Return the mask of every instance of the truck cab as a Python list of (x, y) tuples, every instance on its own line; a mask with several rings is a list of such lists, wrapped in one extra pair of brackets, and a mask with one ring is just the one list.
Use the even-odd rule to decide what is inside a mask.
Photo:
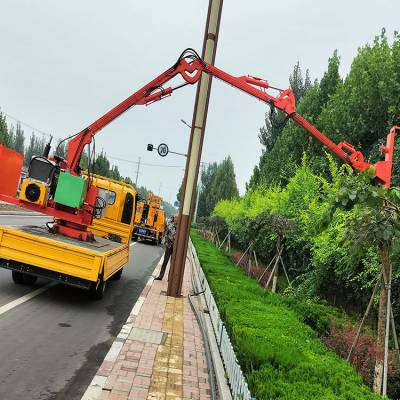
[(132, 237), (134, 217), (136, 206), (136, 191), (132, 185), (119, 181), (113, 179), (91, 174), (92, 184), (99, 189), (99, 197), (105, 201), (105, 207), (100, 218), (94, 218), (89, 230), (94, 234), (120, 243), (130, 243)]

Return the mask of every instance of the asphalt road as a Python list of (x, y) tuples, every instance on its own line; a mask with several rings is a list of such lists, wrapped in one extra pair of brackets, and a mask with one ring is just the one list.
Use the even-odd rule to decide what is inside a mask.
[[(43, 279), (39, 279), (35, 287), (27, 287), (13, 284), (11, 277), (11, 271), (0, 269), (0, 400), (71, 400), (80, 399), (98, 368), (146, 283), (162, 253), (162, 248), (150, 245), (135, 243), (131, 248), (131, 264), (125, 268), (120, 281), (112, 281), (107, 287), (104, 298), (100, 301), (89, 300), (86, 291), (58, 284), (51, 284)], [(9, 217), (0, 216), (0, 225), (39, 224), (45, 222), (47, 218), (33, 217), (26, 219), (16, 216)], [(11, 302), (30, 294), (41, 287), (46, 289), (42, 293), (5, 312), (5, 306), (15, 304)]]

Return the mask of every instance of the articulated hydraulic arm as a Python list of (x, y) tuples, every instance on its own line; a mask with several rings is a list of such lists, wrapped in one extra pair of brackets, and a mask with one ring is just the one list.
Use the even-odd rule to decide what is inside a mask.
[[(72, 173), (78, 173), (77, 168), (84, 146), (91, 142), (93, 135), (132, 106), (137, 105), (146, 105), (170, 95), (175, 90), (185, 85), (197, 83), (203, 72), (221, 80), (274, 107), (285, 112), (290, 118), (305, 129), (315, 138), (344, 161), (352, 166), (355, 170), (363, 171), (372, 167), (376, 179), (385, 187), (390, 187), (393, 157), (395, 133), (400, 127), (393, 127), (387, 137), (386, 146), (381, 146), (380, 150), (385, 154), (385, 160), (372, 164), (365, 161), (361, 152), (356, 150), (352, 145), (346, 142), (335, 143), (300, 115), (296, 113), (294, 95), (291, 89), (282, 90), (269, 85), (268, 81), (252, 76), (243, 76), (235, 77), (219, 69), (213, 65), (204, 63), (194, 50), (187, 49), (173, 66), (158, 77), (129, 97), (102, 117), (86, 128), (73, 139), (69, 143), (67, 164)], [(182, 76), (185, 83), (174, 88), (170, 87), (164, 89), (162, 85), (178, 75)], [(268, 88), (279, 92), (276, 97), (268, 93)]]
[[(269, 85), (268, 81), (252, 76), (243, 76), (235, 77), (202, 60), (194, 50), (186, 49), (175, 64), (83, 130), (72, 137), (68, 144), (68, 151), (67, 160), (63, 160), (57, 157), (55, 161), (37, 157), (33, 166), (31, 161), (32, 173), (28, 177), (33, 178), (33, 182), (26, 181), (26, 196), (17, 198), (9, 195), (0, 194), (0, 199), (49, 215), (54, 216), (57, 221), (57, 230), (69, 236), (88, 240), (92, 238), (85, 229), (91, 224), (93, 216), (98, 208), (97, 203), (97, 189), (88, 181), (80, 177), (79, 163), (85, 146), (91, 143), (95, 134), (131, 107), (137, 105), (147, 105), (171, 95), (173, 91), (190, 84), (197, 84), (203, 72), (219, 79), (284, 112), (294, 121), (301, 126), (331, 151), (358, 171), (363, 171), (369, 168), (373, 169), (376, 180), (385, 187), (390, 187), (394, 147), (395, 132), (400, 127), (393, 127), (387, 137), (386, 146), (382, 146), (381, 150), (385, 155), (385, 159), (374, 164), (365, 161), (363, 155), (347, 142), (336, 144), (296, 112), (294, 95), (291, 89), (282, 90)], [(166, 83), (179, 75), (183, 79), (183, 83), (175, 87), (162, 87)], [(272, 90), (276, 92), (276, 97), (267, 92)], [(78, 193), (71, 199), (71, 192), (76, 194), (78, 186)], [(45, 169), (46, 180), (41, 178)], [(38, 185), (36, 176), (40, 176)], [(39, 186), (43, 185), (43, 191)]]

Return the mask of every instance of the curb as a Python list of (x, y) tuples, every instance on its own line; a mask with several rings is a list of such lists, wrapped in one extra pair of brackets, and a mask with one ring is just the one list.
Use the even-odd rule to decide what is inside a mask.
[[(159, 268), (163, 260), (162, 256), (159, 262), (152, 273), (131, 311), (126, 321), (111, 346), (103, 361), (115, 362), (116, 361), (125, 341), (128, 337), (134, 325), (129, 317), (135, 316), (134, 317), (138, 316), (142, 306), (153, 283), (156, 270)], [(81, 399), (82, 400), (99, 400), (101, 397), (103, 389), (108, 378), (97, 374), (97, 370), (96, 373)]]

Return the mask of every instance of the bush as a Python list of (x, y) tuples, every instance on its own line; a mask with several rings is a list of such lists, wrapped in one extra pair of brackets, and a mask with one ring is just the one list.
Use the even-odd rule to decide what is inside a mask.
[(192, 233), (192, 238), (203, 269), (207, 278), (230, 336), (239, 361), (246, 376), (251, 392), (258, 400), (267, 399), (304, 400), (319, 399), (323, 400), (332, 399), (376, 399), (380, 398), (369, 391), (353, 368), (332, 352), (318, 339), (318, 335), (328, 329), (330, 316), (335, 313), (332, 308), (322, 305), (318, 305), (308, 300), (298, 302), (295, 298), (271, 293), (262, 289), (259, 285), (231, 262), (228, 256), (220, 251), (196, 233)]

